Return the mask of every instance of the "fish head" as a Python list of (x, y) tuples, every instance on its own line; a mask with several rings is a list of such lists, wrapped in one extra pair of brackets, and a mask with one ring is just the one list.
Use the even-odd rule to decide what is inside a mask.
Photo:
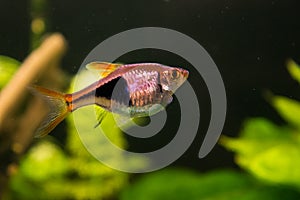
[(188, 77), (189, 73), (187, 70), (181, 68), (173, 67), (166, 67), (165, 70), (161, 71), (160, 78), (160, 83), (161, 85), (163, 90), (168, 91), (173, 93), (185, 82)]

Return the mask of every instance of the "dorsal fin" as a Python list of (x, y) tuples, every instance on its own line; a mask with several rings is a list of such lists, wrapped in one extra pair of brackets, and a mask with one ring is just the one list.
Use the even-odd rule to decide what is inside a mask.
[(123, 65), (124, 64), (116, 63), (100, 62), (92, 62), (88, 64), (87, 63), (86, 68), (89, 70), (93, 72), (95, 72), (101, 77), (99, 78), (103, 78), (105, 77), (115, 70), (119, 67)]

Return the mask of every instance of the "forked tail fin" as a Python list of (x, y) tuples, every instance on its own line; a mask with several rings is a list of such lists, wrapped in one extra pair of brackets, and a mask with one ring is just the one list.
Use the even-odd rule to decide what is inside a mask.
[(39, 138), (44, 136), (51, 132), (61, 121), (63, 121), (70, 111), (68, 108), (65, 94), (50, 90), (42, 87), (36, 86), (32, 86), (28, 89), (33, 93), (42, 96), (42, 97), (47, 103), (49, 107), (49, 109), (48, 113), (44, 119), (40, 124), (35, 133), (35, 137)]

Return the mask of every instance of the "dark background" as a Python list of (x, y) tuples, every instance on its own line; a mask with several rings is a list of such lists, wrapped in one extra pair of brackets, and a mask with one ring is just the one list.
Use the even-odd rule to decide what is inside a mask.
[[(299, 5), (296, 0), (263, 0), (244, 1), (234, 0), (188, 0), (159, 0), (143, 1), (139, 0), (127, 1), (106, 1), (94, 0), (90, 1), (52, 0), (45, 14), (50, 23), (49, 30), (53, 32), (60, 32), (67, 38), (69, 49), (63, 61), (64, 70), (72, 74), (76, 73), (83, 60), (94, 47), (107, 38), (122, 31), (139, 27), (152, 26), (170, 28), (181, 32), (191, 37), (204, 47), (216, 63), (223, 78), (226, 89), (228, 102), (228, 111), (223, 134), (232, 136), (237, 135), (244, 120), (250, 117), (259, 116), (268, 117), (280, 124), (282, 121), (263, 96), (266, 91), (288, 96), (300, 100), (299, 85), (291, 79), (286, 69), (286, 60), (290, 58), (300, 62), (300, 38)], [(1, 26), (0, 41), (0, 54), (23, 60), (29, 52), (30, 12), (28, 1), (0, 0), (0, 22)], [(233, 165), (231, 154), (218, 146), (204, 159), (199, 160), (197, 156), (209, 117), (209, 100), (205, 86), (199, 74), (190, 73), (189, 80), (196, 89), (200, 102), (201, 116), (204, 116), (200, 124), (201, 129), (192, 146), (174, 165), (189, 166), (203, 170)], [(129, 63), (147, 61), (153, 61), (176, 66), (186, 65), (186, 68), (193, 72), (192, 66), (183, 59), (170, 53), (152, 49), (132, 52), (122, 56), (119, 61)], [(161, 135), (146, 143), (129, 137), (130, 148), (139, 151), (150, 149), (168, 141), (165, 136)], [(177, 105), (176, 102), (167, 110), (176, 114), (174, 110)]]

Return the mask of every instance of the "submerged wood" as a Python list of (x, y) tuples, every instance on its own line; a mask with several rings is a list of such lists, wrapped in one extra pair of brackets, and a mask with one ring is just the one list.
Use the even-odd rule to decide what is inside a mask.
[(24, 112), (21, 113), (17, 112), (22, 105), (23, 107), (25, 98), (28, 93), (27, 86), (39, 80), (39, 82), (46, 86), (53, 88), (61, 89), (66, 83), (65, 75), (58, 66), (67, 48), (66, 42), (63, 36), (59, 33), (55, 33), (46, 38), (39, 47), (30, 54), (25, 60), (7, 85), (0, 91), (0, 153), (1, 165), (0, 174), (0, 200), (6, 188), (6, 186), (10, 176), (15, 173), (18, 167), (18, 160), (32, 142), (33, 133), (47, 111), (47, 107), (41, 98), (34, 97), (28, 102)]

